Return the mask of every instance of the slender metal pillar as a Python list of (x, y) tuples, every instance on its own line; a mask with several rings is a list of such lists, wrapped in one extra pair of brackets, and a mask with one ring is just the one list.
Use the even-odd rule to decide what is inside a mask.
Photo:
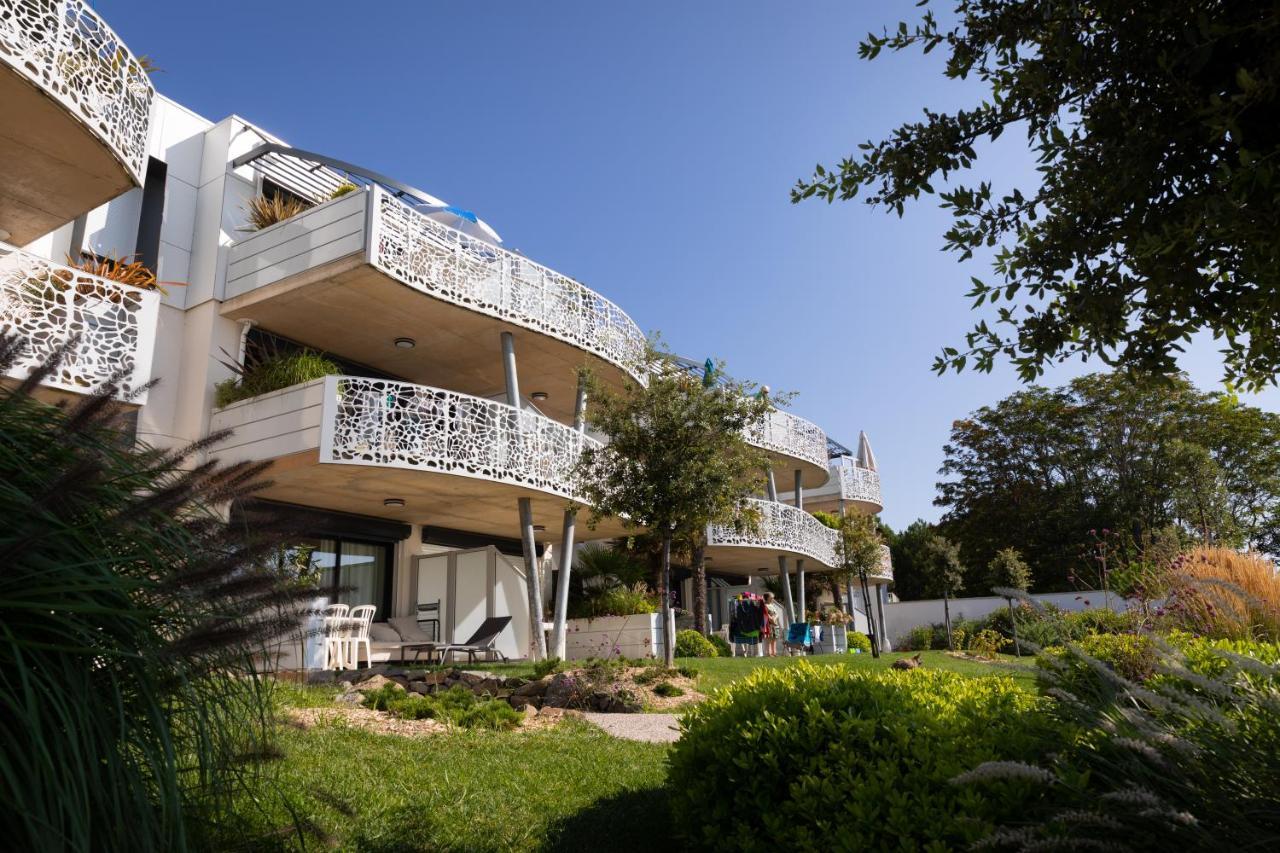
[(802, 471), (796, 470), (794, 473), (794, 488), (793, 492), (794, 498), (794, 505), (800, 509), (804, 509), (804, 494), (802, 480)]
[(787, 564), (787, 558), (784, 554), (778, 556), (780, 576), (782, 580), (784, 603), (788, 617), (788, 624), (795, 623), (795, 611), (793, 600), (790, 575)]
[(881, 651), (892, 651), (888, 638), (886, 620), (886, 615), (884, 607), (885, 596), (885, 590), (881, 590), (881, 585), (873, 585), (874, 593), (876, 598), (877, 606), (879, 634), (879, 646)]
[(512, 333), (503, 331), (501, 335), (507, 398), (507, 402), (518, 409), (522, 408), (519, 387), (513, 337)]
[(766, 469), (766, 491), (768, 499), (773, 502), (778, 502), (778, 494), (776, 486), (775, 475), (771, 466)]
[(537, 558), (531, 502), (530, 498), (518, 498), (521, 527), (531, 634), (530, 657), (533, 661), (545, 659), (547, 651), (545, 634), (543, 630), (543, 612), (540, 577), (537, 564)]
[(798, 617), (797, 621), (804, 622), (807, 617), (806, 608), (805, 585), (804, 558), (796, 558), (797, 585), (798, 589)]
[[(846, 593), (848, 613), (852, 619), (855, 615), (856, 611), (855, 607), (854, 586), (852, 579), (849, 579), (846, 586)], [(856, 622), (852, 627), (856, 631)]]
[[(563, 660), (566, 654), (566, 635), (567, 609), (574, 552), (577, 510), (569, 507), (564, 513), (560, 557), (553, 620), (552, 637), (550, 654)], [(575, 406), (574, 426), (580, 434), (585, 432), (585, 410), (587, 398), (585, 382), (580, 378)]]

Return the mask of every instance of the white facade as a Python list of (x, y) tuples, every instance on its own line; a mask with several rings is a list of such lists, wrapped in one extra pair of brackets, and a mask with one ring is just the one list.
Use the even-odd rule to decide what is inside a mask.
[[(80, 394), (117, 372), (135, 389), (155, 379), (155, 385), (136, 398), (138, 441), (164, 448), (186, 445), (225, 428), (235, 432), (213, 451), (219, 459), (273, 462), (266, 499), (314, 520), (313, 543), (324, 567), (379, 605), (379, 618), (417, 615), (419, 606), (442, 602), (441, 639), (465, 640), (480, 614), (513, 616), (498, 647), (511, 657), (529, 655), (531, 632), (518, 502), (527, 501), (540, 555), (533, 561), (549, 601), (564, 510), (577, 492), (570, 471), (588, 437), (575, 423), (576, 369), (587, 363), (606, 381), (644, 380), (644, 334), (621, 307), (566, 275), (435, 220), (429, 197), (369, 172), (312, 160), (238, 115), (213, 121), (155, 92), (141, 67), (95, 13), (77, 0), (56, 3), (53, 17), (38, 15), (50, 5), (29, 0), (0, 0), (0, 63), (0, 91), (31, 115), (5, 115), (37, 135), (43, 127), (76, 145), (73, 164), (58, 168), (41, 158), (9, 163), (58, 203), (33, 214), (28, 199), (0, 197), (0, 327), (31, 343), (30, 358), (7, 379), (18, 379), (55, 344), (78, 334), (83, 338), (62, 374), (50, 380), (50, 393)], [(775, 558), (808, 559), (811, 571), (835, 562), (832, 535), (801, 508), (778, 504), (778, 489), (831, 490), (827, 436), (819, 426), (780, 410), (749, 438), (770, 455), (772, 467), (760, 486), (765, 524), (747, 543), (720, 532), (709, 543), (710, 572), (742, 576), (778, 571)], [(345, 375), (304, 383), (217, 408), (216, 386), (233, 378), (249, 344), (263, 336), (327, 353), (343, 362)], [(121, 258), (138, 253), (153, 266), (164, 292), (133, 289), (64, 267), (68, 257)], [(66, 42), (70, 56), (48, 57), (31, 28), (80, 21), (128, 60), (111, 69), (94, 59), (102, 45)], [(312, 203), (304, 213), (257, 232), (248, 229), (248, 204), (268, 188)], [(46, 60), (62, 74), (87, 76), (89, 101), (30, 69)], [(879, 512), (878, 472), (872, 496), (866, 486), (849, 508)], [(625, 531), (615, 519), (591, 535), (605, 538)], [(327, 193), (349, 179), (358, 190), (330, 200)]]

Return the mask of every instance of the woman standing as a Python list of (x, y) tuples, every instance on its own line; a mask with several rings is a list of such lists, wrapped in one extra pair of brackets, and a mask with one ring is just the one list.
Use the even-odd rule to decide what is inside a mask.
[(783, 634), (783, 607), (777, 603), (772, 592), (765, 592), (763, 596), (765, 611), (765, 656), (777, 656), (777, 638)]

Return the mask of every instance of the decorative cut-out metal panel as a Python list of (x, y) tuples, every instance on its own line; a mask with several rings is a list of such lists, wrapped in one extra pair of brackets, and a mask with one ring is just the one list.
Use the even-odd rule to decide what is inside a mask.
[(892, 581), (894, 577), (892, 564), (891, 553), (889, 546), (881, 544), (880, 549), (880, 562), (878, 568), (874, 571), (869, 573), (872, 577)]
[(518, 410), (504, 403), (445, 390), (402, 382), (344, 376), (327, 378), (320, 462), (328, 462), (418, 469), (519, 485), (570, 498), (577, 498), (574, 468), (584, 448), (599, 443), (571, 428), (529, 410)]
[(827, 438), (824, 431), (815, 424), (791, 413), (773, 409), (763, 421), (747, 431), (747, 440), (756, 447), (806, 461), (824, 468), (827, 464)]
[(106, 23), (83, 0), (0, 0), (0, 59), (67, 108), (108, 145), (138, 183), (142, 184), (146, 160), (149, 119), (154, 90), (144, 67)]
[(389, 275), (431, 295), (568, 342), (617, 365), (639, 381), (647, 381), (644, 360), (646, 338), (637, 325), (618, 306), (578, 282), (519, 255), (453, 229), (413, 209), (379, 189), (373, 195), (375, 228), (370, 261)]
[(782, 553), (810, 558), (830, 569), (838, 565), (839, 534), (803, 510), (784, 503), (748, 498), (743, 507), (758, 518), (758, 526), (753, 531), (746, 523), (740, 528), (730, 525), (712, 525), (708, 530), (708, 546), (739, 546), (772, 549)]
[(881, 492), (880, 476), (878, 472), (850, 464), (839, 465), (841, 499), (867, 502), (883, 507)]
[[(77, 340), (56, 372), (44, 381), (48, 386), (84, 393), (113, 376), (121, 378), (127, 389), (140, 388), (149, 378), (160, 294), (115, 282), (42, 259), (18, 250), (0, 246), (0, 331), (18, 336), (26, 346), (24, 355), (10, 370), (10, 377), (22, 379), (72, 337)], [(145, 394), (131, 398), (133, 402), (145, 403)]]

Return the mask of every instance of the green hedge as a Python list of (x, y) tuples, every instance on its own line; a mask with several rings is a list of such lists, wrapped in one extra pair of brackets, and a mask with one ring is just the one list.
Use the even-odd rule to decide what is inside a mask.
[(683, 735), (669, 755), (673, 813), (694, 847), (730, 850), (769, 850), (960, 849), (986, 834), (998, 819), (1007, 819), (1026, 805), (1027, 786), (1012, 782), (977, 787), (953, 784), (949, 780), (987, 760), (1032, 760), (1060, 738), (1044, 711), (1045, 701), (1004, 678), (972, 679), (944, 671), (858, 672), (801, 662), (785, 669), (762, 670), (691, 710), (682, 720)]
[(870, 638), (864, 633), (850, 629), (847, 632), (847, 646), (850, 653), (857, 651), (863, 653), (871, 653), (872, 649)]

